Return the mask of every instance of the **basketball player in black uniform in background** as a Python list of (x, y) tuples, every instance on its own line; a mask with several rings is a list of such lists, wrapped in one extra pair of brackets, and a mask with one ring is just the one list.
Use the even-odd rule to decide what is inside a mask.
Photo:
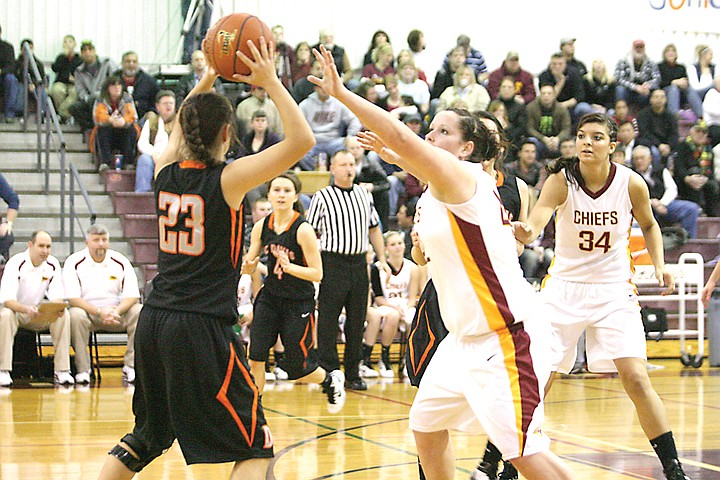
[(263, 286), (256, 296), (254, 307), (254, 318), (250, 333), (249, 362), (260, 393), (265, 385), (264, 374), (270, 348), (274, 345), (279, 334), (285, 348), (284, 367), (290, 379), (320, 384), (328, 396), (329, 410), (334, 414), (341, 409), (345, 399), (343, 379), (336, 371), (328, 373), (318, 365), (313, 346), (313, 334), (315, 319), (315, 291), (313, 283), (321, 281), (323, 273), (320, 252), (315, 231), (302, 217), (303, 207), (299, 201), (300, 181), (293, 172), (285, 172), (269, 182), (267, 196), (273, 206), (273, 213), (255, 223), (251, 236), (251, 243), (244, 263), (248, 265), (257, 264), (262, 248), (267, 255), (267, 275)]
[(232, 137), (233, 111), (228, 99), (210, 90), (217, 76), (211, 68), (185, 100), (179, 112), (179, 124), (173, 131), (167, 148), (155, 166), (155, 191), (159, 225), (159, 271), (138, 322), (136, 337), (136, 378), (133, 407), (136, 418), (134, 430), (110, 451), (100, 474), (100, 479), (129, 479), (172, 445), (176, 437), (187, 464), (235, 462), (230, 479), (264, 479), (273, 453), (272, 437), (266, 423), (257, 388), (251, 376), (241, 341), (231, 328), (238, 321), (236, 292), (241, 264), (242, 230), (242, 200), (248, 190), (276, 176), (297, 162), (314, 144), (313, 134), (295, 102), (277, 78), (274, 66), (274, 46), (261, 39), (259, 49), (249, 42), (254, 61), (237, 51), (237, 57), (252, 70), (249, 76), (234, 75), (236, 80), (266, 88), (277, 106), (287, 133), (283, 141), (259, 153), (227, 165), (223, 162)]

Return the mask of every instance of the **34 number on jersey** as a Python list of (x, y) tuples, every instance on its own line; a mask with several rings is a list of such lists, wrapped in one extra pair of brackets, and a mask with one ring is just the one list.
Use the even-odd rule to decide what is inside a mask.
[(580, 242), (578, 246), (581, 251), (590, 252), (597, 248), (599, 249), (603, 249), (603, 253), (607, 253), (611, 249), (610, 235), (609, 231), (604, 231), (596, 241), (594, 231), (584, 230), (579, 232)]
[[(158, 195), (159, 210), (166, 212), (158, 218), (159, 226), (159, 247), (161, 251), (170, 254), (181, 254), (193, 256), (200, 256), (204, 250), (204, 201), (199, 195), (189, 194), (179, 195), (162, 191)], [(179, 231), (174, 230), (182, 213), (184, 224), (180, 225)]]

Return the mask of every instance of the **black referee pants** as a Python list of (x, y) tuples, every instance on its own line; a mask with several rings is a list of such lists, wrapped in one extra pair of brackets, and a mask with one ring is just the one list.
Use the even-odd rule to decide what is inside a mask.
[(347, 380), (359, 380), (359, 364), (362, 354), (362, 342), (368, 298), (369, 284), (368, 268), (366, 263), (365, 254), (353, 255), (344, 255), (322, 251), (323, 278), (320, 285), (318, 300), (318, 326), (317, 330), (319, 363), (327, 372), (339, 369), (340, 363), (337, 350), (338, 318), (344, 306), (346, 313), (346, 318), (344, 330), (346, 339), (344, 358), (345, 375)]

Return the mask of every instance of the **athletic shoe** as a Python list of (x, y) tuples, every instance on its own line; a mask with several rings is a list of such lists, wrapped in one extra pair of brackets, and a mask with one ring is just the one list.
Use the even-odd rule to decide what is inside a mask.
[(379, 364), (380, 376), (384, 378), (392, 378), (394, 377), (394, 373), (392, 369), (389, 364), (389, 362), (386, 366), (386, 363), (381, 359), (380, 358)]
[(75, 383), (70, 371), (55, 371), (54, 374), (54, 383), (58, 385), (72, 385)]
[(684, 472), (682, 466), (678, 459), (673, 459), (670, 468), (663, 471), (667, 480), (691, 480)]
[(76, 374), (75, 377), (75, 383), (78, 384), (89, 384), (90, 382), (90, 371), (85, 371), (87, 372), (81, 372)]
[(471, 476), (471, 480), (497, 480), (497, 465), (485, 462), (481, 462), (476, 468), (473, 472)]
[(8, 387), (12, 385), (13, 381), (12, 379), (9, 371), (0, 371), (0, 387)]
[(511, 462), (503, 461), (503, 469), (502, 473), (498, 477), (499, 480), (518, 480), (518, 473), (517, 469), (513, 466)]
[(274, 381), (276, 380), (276, 376), (275, 373), (271, 372), (265, 372), (265, 380), (266, 382), (270, 381)]
[(289, 377), (288, 373), (278, 366), (275, 366), (273, 370), (274, 375), (276, 380), (284, 381), (289, 379)]
[(343, 386), (344, 380), (344, 375), (342, 371), (338, 370), (333, 370), (328, 375), (327, 379), (323, 383), (323, 392), (326, 393), (328, 400), (328, 412), (334, 414), (339, 413), (342, 409), (346, 400), (346, 394)]
[(377, 378), (379, 375), (378, 371), (367, 365), (363, 362), (361, 362), (359, 369), (359, 373), (362, 378)]
[(367, 390), (367, 385), (362, 379), (358, 378), (359, 379), (351, 380), (346, 380), (345, 383), (345, 388), (350, 390), (354, 390), (361, 391)]
[(123, 375), (122, 376), (123, 381), (127, 383), (134, 383), (135, 379), (135, 371), (134, 367), (124, 366), (122, 370)]

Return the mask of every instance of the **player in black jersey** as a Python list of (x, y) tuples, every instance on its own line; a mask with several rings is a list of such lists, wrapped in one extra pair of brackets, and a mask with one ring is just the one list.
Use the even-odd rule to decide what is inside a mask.
[(315, 291), (313, 283), (322, 280), (322, 261), (315, 231), (302, 216), (303, 208), (299, 201), (300, 181), (293, 172), (285, 172), (268, 183), (268, 196), (274, 211), (268, 216), (258, 221), (253, 228), (246, 263), (257, 264), (262, 248), (267, 255), (267, 274), (264, 285), (256, 297), (254, 308), (254, 318), (251, 330), (249, 358), (251, 369), (259, 389), (263, 392), (265, 366), (270, 348), (274, 345), (279, 334), (285, 348), (284, 367), (290, 379), (321, 384), (328, 397), (329, 409), (334, 414), (341, 409), (345, 399), (344, 378), (341, 371), (337, 370), (327, 373), (318, 363), (313, 349), (313, 333), (315, 321)]
[(133, 407), (136, 418), (134, 430), (110, 451), (100, 474), (100, 479), (128, 479), (171, 446), (176, 437), (188, 464), (235, 462), (230, 479), (264, 479), (273, 453), (272, 437), (265, 421), (258, 390), (251, 376), (242, 344), (231, 328), (238, 321), (236, 292), (241, 264), (242, 230), (242, 200), (248, 190), (284, 171), (299, 160), (314, 144), (313, 134), (295, 102), (277, 78), (274, 65), (274, 45), (261, 40), (259, 49), (248, 42), (254, 61), (238, 51), (236, 56), (252, 70), (249, 76), (235, 75), (236, 80), (265, 88), (277, 106), (286, 129), (286, 139), (264, 151), (227, 165), (223, 162), (232, 137), (233, 111), (228, 99), (210, 90), (217, 76), (211, 68), (185, 100), (178, 115), (179, 123), (173, 130), (167, 148), (155, 165), (155, 192), (159, 226), (159, 271), (140, 317), (136, 334), (136, 378)]

